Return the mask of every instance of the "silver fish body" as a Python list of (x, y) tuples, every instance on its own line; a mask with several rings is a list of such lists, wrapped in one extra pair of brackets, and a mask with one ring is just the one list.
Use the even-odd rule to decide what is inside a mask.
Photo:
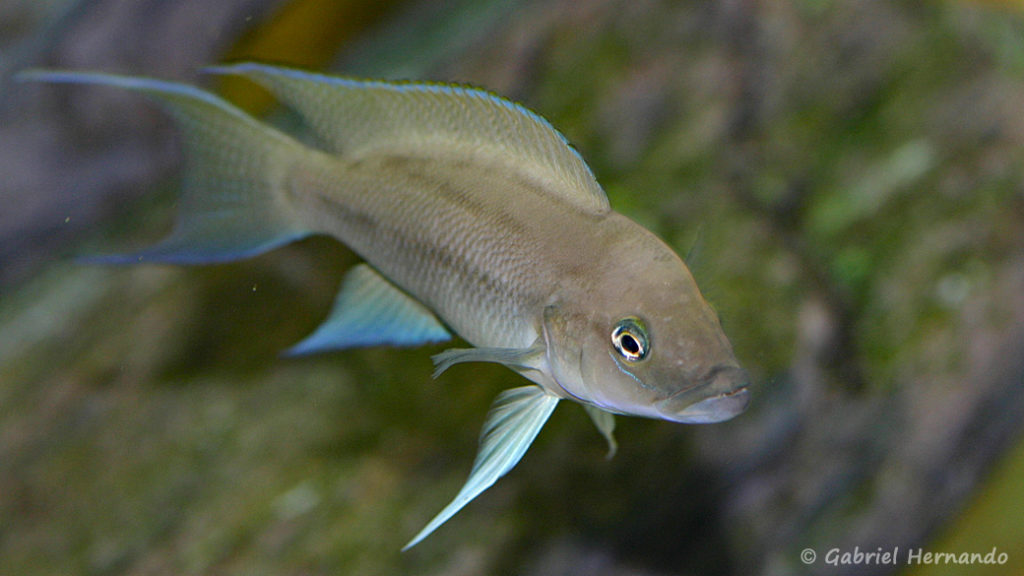
[(418, 543), (517, 463), (561, 398), (582, 402), (614, 450), (612, 414), (630, 414), (691, 423), (721, 422), (743, 411), (749, 400), (748, 383), (718, 322), (682, 260), (653, 234), (614, 210), (581, 158), (547, 122), (521, 107), (479, 90), (453, 86), (359, 81), (255, 64), (214, 68), (213, 72), (243, 75), (265, 86), (306, 120), (319, 145), (310, 147), (248, 116), (210, 93), (177, 83), (102, 74), (40, 71), (23, 74), (23, 79), (112, 85), (141, 92), (163, 104), (182, 126), (191, 164), (185, 176), (180, 223), (170, 238), (140, 253), (107, 258), (111, 262), (157, 261), (195, 263), (234, 259), (255, 254), (309, 234), (334, 235), (366, 260), (347, 276), (327, 322), (292, 350), (299, 353), (378, 344), (408, 345), (447, 340), (452, 330), (474, 347), (436, 354), (436, 374), (461, 361), (501, 362), (536, 384), (503, 392), (489, 413), (469, 480), (454, 500), (406, 546)]
[[(639, 225), (614, 211), (585, 211), (550, 194), (513, 167), (481, 158), (474, 162), (442, 155), (412, 157), (383, 155), (348, 163), (328, 156), (318, 171), (300, 161), (291, 180), (294, 205), (304, 207), (303, 221), (316, 223), (316, 230), (335, 236), (365, 258), (374, 268), (427, 306), (464, 339), (478, 348), (527, 348), (546, 335), (561, 329), (563, 338), (546, 342), (548, 354), (539, 359), (537, 369), (521, 372), (553, 394), (617, 412), (629, 405), (629, 413), (680, 421), (711, 422), (729, 417), (746, 406), (746, 376), (732, 357), (731, 350), (714, 317), (699, 295), (685, 266), (667, 246)], [(694, 385), (648, 401), (616, 395), (621, 391), (631, 395), (633, 387), (604, 386), (601, 376), (582, 373), (586, 366), (601, 366), (577, 354), (589, 349), (584, 346), (559, 347), (559, 343), (574, 342), (595, 319), (597, 303), (611, 303), (603, 330), (595, 338), (604, 341), (614, 320), (637, 312), (643, 297), (681, 301), (689, 320), (670, 316), (658, 319), (659, 325), (704, 322), (683, 334), (692, 341), (705, 335), (714, 341), (672, 343), (684, 353), (670, 368)], [(654, 288), (639, 280), (657, 270), (662, 273)], [(575, 320), (574, 337), (562, 326)], [(709, 358), (697, 357), (698, 352), (718, 354)], [(604, 366), (614, 374), (622, 370)]]
[[(539, 314), (557, 286), (559, 263), (553, 253), (538, 259), (550, 242), (535, 232), (556, 222), (542, 222), (537, 216), (550, 221), (556, 212), (565, 225), (580, 218), (551, 199), (542, 196), (526, 182), (518, 182), (498, 166), (491, 170), (449, 159), (384, 156), (349, 163), (327, 158), (319, 169), (296, 176), (295, 201), (306, 209), (305, 216), (319, 231), (339, 238), (391, 281), (426, 305), (459, 335), (476, 347), (528, 348), (539, 336)], [(507, 197), (524, 201), (516, 210), (511, 210)], [(480, 194), (482, 186), (494, 192)]]

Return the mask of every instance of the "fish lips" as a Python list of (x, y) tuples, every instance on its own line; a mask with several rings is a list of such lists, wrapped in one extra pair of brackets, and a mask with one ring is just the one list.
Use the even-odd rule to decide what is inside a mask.
[(730, 419), (744, 411), (750, 403), (749, 378), (745, 371), (737, 367), (725, 366), (715, 369), (703, 384), (685, 389), (663, 400), (656, 402), (655, 406), (661, 417), (676, 422), (696, 424), (721, 422)]

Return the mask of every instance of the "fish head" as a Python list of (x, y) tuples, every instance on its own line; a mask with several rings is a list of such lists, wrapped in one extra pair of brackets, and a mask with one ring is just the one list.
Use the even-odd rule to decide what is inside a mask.
[(702, 297), (688, 268), (669, 248), (651, 235), (640, 255), (633, 253), (631, 259), (619, 259), (619, 265), (592, 270), (596, 280), (581, 295), (548, 308), (543, 318), (549, 368), (554, 379), (567, 396), (611, 412), (651, 417), (686, 423), (709, 423), (727, 420), (744, 411), (749, 403), (749, 378), (736, 359), (715, 312)]

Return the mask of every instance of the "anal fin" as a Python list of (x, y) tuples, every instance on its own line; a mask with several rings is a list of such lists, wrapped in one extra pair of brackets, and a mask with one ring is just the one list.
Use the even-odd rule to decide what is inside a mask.
[(367, 264), (358, 264), (347, 274), (327, 320), (305, 339), (287, 351), (287, 355), (298, 355), (337, 349), (383, 345), (408, 346), (448, 340), (452, 336), (431, 311), (382, 276)]

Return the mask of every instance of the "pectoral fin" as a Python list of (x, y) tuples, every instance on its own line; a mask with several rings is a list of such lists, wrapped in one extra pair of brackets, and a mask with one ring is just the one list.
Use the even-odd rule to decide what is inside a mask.
[(311, 335), (287, 351), (287, 355), (298, 355), (336, 349), (381, 345), (407, 346), (447, 340), (451, 338), (450, 334), (433, 313), (423, 305), (402, 291), (365, 263), (354, 267), (347, 275), (327, 320)]
[(468, 479), (454, 500), (436, 516), (404, 547), (403, 551), (415, 546), (516, 465), (535, 438), (558, 403), (559, 398), (548, 393), (538, 386), (531, 385), (508, 390), (499, 395), (489, 412), (481, 434), (480, 447)]
[(608, 448), (607, 458), (611, 459), (617, 451), (617, 443), (614, 437), (615, 421), (614, 414), (585, 403), (584, 407), (593, 422), (607, 442)]
[(538, 340), (535, 344), (527, 348), (483, 348), (449, 349), (431, 357), (436, 367), (432, 377), (436, 378), (454, 364), (468, 362), (488, 362), (502, 364), (518, 372), (526, 370), (535, 369), (535, 361), (543, 356), (545, 348), (542, 340)]

